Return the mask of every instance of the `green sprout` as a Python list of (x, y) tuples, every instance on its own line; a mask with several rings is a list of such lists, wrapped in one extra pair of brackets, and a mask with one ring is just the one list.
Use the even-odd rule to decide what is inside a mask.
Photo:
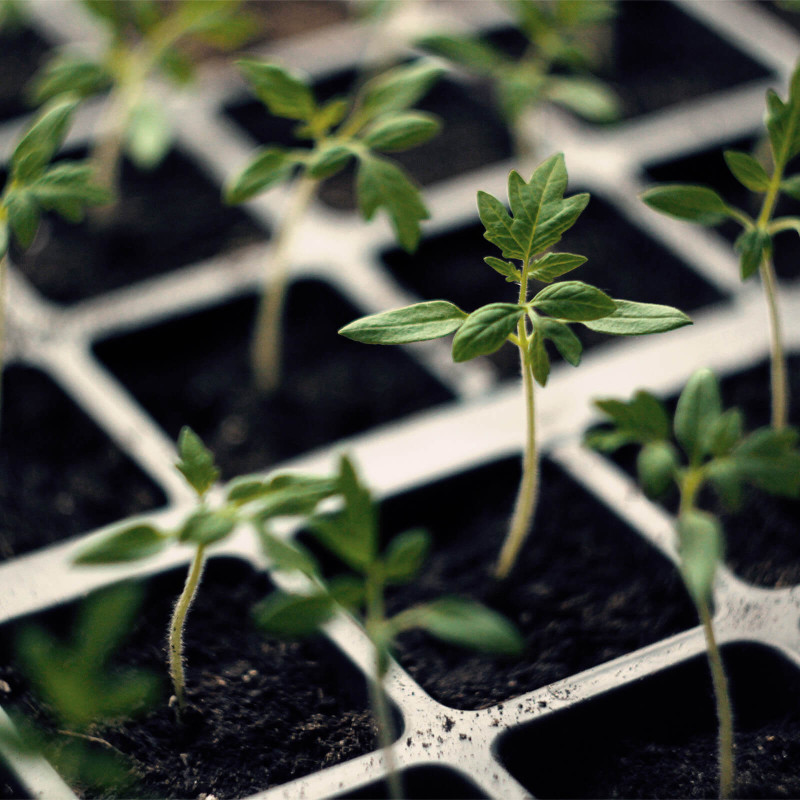
[(75, 99), (60, 99), (47, 104), (39, 113), (16, 145), (11, 155), (8, 173), (0, 200), (0, 369), (2, 364), (5, 334), (5, 301), (9, 250), (13, 241), (22, 248), (27, 248), (33, 243), (43, 211), (55, 211), (70, 222), (79, 222), (83, 217), (86, 206), (100, 204), (109, 201), (108, 191), (92, 182), (92, 167), (85, 161), (62, 160), (55, 164), (50, 163), (64, 142), (76, 104)]
[[(361, 318), (338, 331), (346, 337), (369, 344), (401, 344), (438, 338), (454, 333), (452, 356), (456, 363), (492, 353), (508, 342), (519, 349), (526, 414), (526, 431), (522, 479), (509, 529), (494, 573), (499, 580), (509, 575), (534, 518), (538, 492), (538, 456), (536, 443), (534, 381), (545, 387), (550, 371), (550, 358), (544, 344), (548, 339), (571, 365), (579, 365), (583, 346), (568, 325), (577, 321), (594, 331), (616, 335), (639, 335), (669, 331), (692, 322), (680, 310), (667, 306), (613, 299), (600, 290), (581, 281), (552, 282), (586, 262), (585, 256), (549, 251), (575, 222), (590, 199), (586, 193), (564, 198), (568, 178), (563, 154), (556, 154), (541, 164), (527, 183), (515, 170), (510, 173), (508, 187), (512, 216), (498, 199), (484, 192), (478, 192), (478, 207), (486, 238), (500, 249), (504, 258), (518, 260), (519, 265), (493, 256), (483, 260), (509, 282), (519, 286), (517, 303), (495, 302), (468, 314), (448, 301), (434, 300)], [(529, 288), (532, 280), (548, 284), (530, 299)]]
[(287, 571), (300, 570), (311, 578), (311, 587), (304, 593), (275, 592), (253, 609), (257, 625), (270, 634), (293, 637), (314, 633), (341, 609), (363, 610), (364, 630), (374, 649), (374, 674), (370, 684), (370, 703), (378, 729), (391, 797), (403, 797), (400, 779), (393, 763), (391, 746), (395, 738), (385, 684), (392, 648), (398, 635), (410, 629), (422, 629), (444, 641), (488, 653), (511, 655), (519, 653), (524, 647), (523, 639), (513, 625), (502, 616), (475, 601), (454, 597), (445, 597), (405, 609), (392, 616), (387, 616), (385, 594), (390, 586), (410, 583), (420, 571), (430, 546), (429, 534), (420, 530), (411, 530), (396, 536), (381, 550), (377, 508), (369, 490), (360, 480), (347, 456), (341, 458), (338, 480), (343, 506), (338, 512), (314, 515), (308, 522), (309, 530), (318, 543), (342, 561), (353, 572), (324, 581), (320, 577), (320, 570), (312, 554), (300, 545), (281, 543), (282, 551), (276, 552), (274, 538), (265, 539), (266, 550), (276, 568)]
[(239, 67), (271, 114), (299, 122), (295, 136), (312, 141), (312, 148), (261, 147), (242, 172), (229, 181), (224, 193), (226, 203), (239, 204), (276, 185), (293, 179), (292, 195), (270, 250), (269, 289), (262, 292), (251, 347), (251, 364), (256, 385), (262, 392), (271, 392), (279, 385), (282, 344), (282, 318), (289, 275), (289, 259), (294, 235), (321, 182), (344, 169), (352, 159), (357, 159), (356, 190), (360, 214), (369, 222), (380, 208), (387, 212), (399, 242), (408, 251), (414, 251), (420, 238), (420, 222), (430, 216), (418, 188), (400, 166), (377, 153), (402, 151), (421, 144), (437, 134), (441, 126), (437, 117), (411, 108), (442, 74), (442, 69), (424, 61), (397, 67), (367, 81), (350, 99), (338, 98), (319, 105), (307, 80), (275, 64), (241, 60)]
[(190, 428), (184, 427), (180, 432), (178, 443), (179, 460), (176, 466), (197, 496), (197, 506), (178, 527), (172, 530), (163, 530), (149, 523), (135, 523), (124, 526), (84, 547), (74, 561), (79, 564), (110, 564), (137, 560), (154, 556), (175, 541), (195, 548), (183, 590), (174, 608), (168, 631), (168, 662), (178, 719), (183, 719), (187, 707), (183, 647), (183, 637), (187, 616), (199, 587), (208, 548), (226, 539), (241, 524), (251, 524), (262, 528), (274, 517), (299, 516), (311, 513), (319, 502), (336, 493), (336, 481), (290, 474), (279, 474), (268, 478), (242, 477), (230, 483), (221, 502), (212, 506), (207, 496), (220, 475), (212, 454)]
[(32, 98), (36, 103), (67, 95), (77, 95), (84, 99), (110, 90), (105, 105), (105, 120), (91, 157), (98, 183), (113, 190), (118, 184), (119, 163), (123, 150), (141, 169), (152, 169), (161, 162), (173, 141), (169, 123), (159, 102), (148, 90), (147, 83), (156, 74), (180, 85), (188, 83), (194, 75), (193, 60), (177, 46), (191, 40), (226, 50), (237, 47), (254, 33), (254, 21), (241, 9), (239, 0), (179, 0), (165, 4), (151, 0), (120, 2), (113, 0), (83, 0), (83, 5), (107, 31), (107, 47), (98, 57), (65, 52), (55, 55), (34, 78), (31, 87)]
[(475, 37), (444, 34), (428, 35), (416, 43), (425, 50), (441, 56), (472, 73), (493, 82), (497, 105), (512, 134), (516, 155), (527, 155), (528, 149), (522, 127), (524, 114), (546, 102), (559, 104), (590, 120), (606, 122), (619, 117), (619, 102), (614, 92), (603, 82), (589, 74), (598, 55), (591, 48), (591, 31), (612, 19), (616, 13), (615, 4), (604, 0), (590, 2), (525, 0), (507, 0), (506, 5), (514, 18), (516, 27), (527, 41), (526, 49), (520, 58), (514, 59), (487, 41)]
[(734, 510), (740, 506), (745, 487), (751, 486), (775, 495), (794, 497), (800, 496), (800, 452), (797, 448), (798, 430), (788, 427), (778, 430), (766, 427), (744, 435), (742, 413), (736, 407), (723, 412), (717, 380), (711, 371), (703, 368), (692, 376), (680, 396), (672, 424), (661, 402), (648, 392), (639, 391), (629, 403), (613, 399), (595, 401), (597, 406), (615, 425), (611, 430), (594, 430), (587, 435), (587, 445), (610, 453), (627, 443), (641, 445), (637, 465), (639, 483), (647, 494), (655, 498), (662, 497), (674, 484), (681, 495), (676, 528), (681, 575), (696, 608), (704, 631), (717, 708), (720, 798), (731, 797), (735, 787), (735, 768), (733, 748), (733, 718), (726, 676), (715, 636), (711, 610), (715, 575), (724, 550), (724, 535), (720, 519), (697, 506), (702, 487), (709, 485), (725, 506)]
[(132, 627), (141, 606), (141, 592), (135, 584), (126, 583), (92, 594), (81, 607), (69, 641), (58, 640), (39, 626), (27, 625), (19, 633), (16, 646), (20, 668), (52, 720), (54, 731), (50, 732), (20, 714), (13, 715), (14, 726), (0, 726), (0, 747), (10, 759), (19, 754), (42, 752), (71, 783), (119, 791), (130, 787), (133, 777), (130, 763), (113, 745), (95, 734), (97, 726), (114, 719), (125, 719), (144, 712), (155, 703), (161, 689), (158, 677), (143, 668), (111, 666), (112, 656)]
[(800, 231), (800, 216), (772, 217), (781, 192), (794, 199), (800, 199), (800, 174), (789, 177), (785, 175), (787, 165), (800, 151), (800, 63), (791, 77), (788, 99), (783, 102), (772, 89), (767, 92), (766, 126), (771, 154), (771, 174), (757, 159), (743, 152), (730, 150), (723, 153), (726, 163), (735, 178), (750, 191), (763, 196), (760, 213), (755, 219), (743, 211), (728, 204), (711, 188), (695, 185), (669, 184), (655, 187), (642, 194), (643, 201), (656, 210), (677, 218), (709, 226), (717, 225), (730, 218), (737, 222), (744, 228), (734, 244), (739, 253), (741, 279), (745, 280), (759, 272), (766, 296), (769, 318), (772, 408), (772, 425), (778, 430), (787, 424), (789, 397), (785, 351), (777, 299), (777, 283), (772, 259), (775, 235), (786, 230)]

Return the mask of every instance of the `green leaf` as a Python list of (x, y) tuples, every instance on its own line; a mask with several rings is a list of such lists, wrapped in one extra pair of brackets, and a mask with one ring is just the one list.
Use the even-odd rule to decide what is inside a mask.
[(255, 515), (262, 524), (272, 518), (288, 516), (304, 516), (313, 512), (320, 502), (338, 493), (339, 489), (336, 481), (328, 479), (321, 480), (306, 484), (290, 485), (273, 489), (258, 501), (258, 509)]
[(8, 250), (10, 238), (10, 234), (8, 224), (4, 221), (0, 219), (0, 259), (4, 257)]
[(642, 196), (643, 201), (652, 208), (664, 214), (703, 225), (712, 226), (721, 223), (729, 214), (726, 204), (715, 191), (707, 187), (692, 185), (670, 184), (652, 188), (644, 192)]
[(709, 604), (712, 599), (713, 585), (717, 567), (723, 557), (724, 549), (723, 532), (717, 519), (708, 513), (700, 511), (689, 511), (678, 518), (677, 527), (682, 576), (689, 592), (696, 604)]
[(790, 80), (789, 95), (786, 102), (781, 101), (773, 90), (769, 90), (767, 94), (767, 109), (766, 124), (773, 152), (773, 160), (780, 169), (787, 164), (800, 150), (800, 64), (795, 68)]
[(580, 341), (567, 324), (540, 316), (537, 320), (537, 329), (543, 338), (551, 340), (564, 359), (573, 366), (579, 366), (583, 349)]
[(477, 198), (479, 215), (485, 230), (484, 237), (501, 249), (504, 258), (525, 259), (525, 253), (520, 244), (512, 232), (512, 221), (504, 205), (496, 198), (483, 191), (478, 191)]
[(109, 535), (90, 543), (81, 549), (73, 562), (77, 564), (106, 564), (138, 560), (149, 557), (163, 550), (169, 542), (169, 537), (150, 524), (135, 524), (129, 527), (113, 532)]
[(286, 594), (282, 592), (276, 592), (253, 607), (252, 613), (255, 624), (263, 631), (275, 636), (292, 638), (313, 635), (334, 615), (336, 608), (333, 598), (323, 592), (307, 596)]
[(389, 216), (399, 242), (404, 249), (411, 253), (416, 249), (420, 236), (419, 221), (429, 218), (429, 213), (422, 200), (420, 192), (403, 171), (394, 163), (372, 155), (363, 155), (359, 162), (356, 185), (359, 206), (362, 216), (368, 221), (372, 219), (379, 208), (384, 208)]
[(740, 271), (742, 280), (745, 280), (758, 271), (763, 259), (770, 255), (772, 244), (770, 235), (765, 231), (754, 229), (743, 232), (736, 240), (734, 244), (736, 251), (740, 253)]
[(316, 139), (321, 139), (329, 132), (331, 128), (343, 120), (349, 108), (349, 102), (343, 98), (334, 98), (324, 105), (318, 108), (308, 122), (297, 127), (293, 134), (299, 138)]
[(383, 557), (385, 579), (390, 583), (399, 584), (409, 582), (417, 575), (425, 560), (430, 549), (430, 535), (424, 530), (411, 530), (394, 537), (389, 544)]
[(293, 152), (281, 147), (272, 146), (260, 149), (244, 170), (228, 182), (224, 190), (224, 199), (227, 204), (232, 205), (238, 204), (250, 199), (270, 187), (285, 180), (291, 175), (293, 167), (297, 162), (297, 157)]
[(740, 151), (729, 150), (724, 152), (724, 158), (730, 170), (737, 180), (748, 189), (754, 192), (766, 192), (770, 183), (770, 178), (763, 166), (754, 158), (748, 154)]
[(503, 345), (509, 335), (514, 331), (520, 318), (526, 312), (519, 305), (507, 303), (493, 303), (480, 308), (469, 315), (458, 330), (454, 338), (452, 352), (454, 361), (462, 362), (478, 356), (493, 353)]
[(125, 150), (135, 164), (141, 168), (147, 170), (154, 168), (164, 159), (172, 142), (172, 133), (169, 122), (160, 104), (152, 99), (144, 99), (132, 111), (129, 117), (125, 132)]
[(82, 220), (85, 206), (102, 204), (111, 201), (112, 195), (108, 189), (92, 183), (93, 166), (86, 162), (62, 161), (47, 169), (42, 175), (29, 184), (29, 192), (43, 209), (56, 211), (69, 220), (76, 222)]
[(743, 494), (743, 478), (734, 460), (726, 458), (716, 458), (709, 463), (706, 468), (706, 474), (709, 482), (725, 507), (733, 511), (738, 510), (741, 506)]
[(104, 65), (81, 55), (65, 53), (57, 55), (45, 64), (34, 77), (30, 89), (30, 94), (37, 105), (63, 94), (73, 94), (82, 97), (87, 97), (105, 90), (110, 86), (111, 76)]
[(517, 655), (524, 649), (525, 643), (519, 631), (503, 616), (481, 604), (474, 601), (452, 597), (445, 597), (408, 610), (414, 612), (413, 616), (409, 614), (408, 618), (414, 627), (421, 628), (443, 641), (482, 652), (503, 655)]
[(215, 466), (213, 454), (205, 446), (197, 434), (189, 426), (184, 426), (180, 431), (177, 445), (180, 459), (176, 464), (176, 468), (183, 474), (187, 481), (201, 498), (218, 479), (220, 474), (219, 469)]
[(468, 315), (452, 303), (441, 300), (434, 300), (376, 314), (361, 318), (350, 323), (339, 330), (340, 334), (352, 340), (370, 344), (400, 344), (439, 338), (459, 329)]
[(530, 277), (549, 284), (556, 278), (577, 268), (587, 261), (587, 257), (568, 253), (548, 253), (532, 262), (529, 272)]
[(318, 179), (324, 179), (332, 176), (343, 169), (354, 155), (349, 146), (333, 143), (324, 146), (314, 151), (307, 163), (308, 174), (312, 177)]
[(201, 545), (208, 545), (226, 538), (235, 528), (237, 520), (231, 513), (224, 510), (213, 510), (201, 508), (189, 516), (178, 533), (179, 542), (189, 542)]
[(296, 541), (288, 541), (273, 535), (261, 525), (258, 530), (260, 543), (263, 551), (270, 562), (273, 569), (286, 572), (299, 571), (307, 575), (318, 575), (320, 571), (318, 563), (311, 552)]
[(595, 122), (609, 122), (617, 119), (620, 115), (621, 104), (617, 95), (611, 88), (599, 80), (588, 77), (564, 76), (566, 77), (551, 76), (547, 83), (547, 95), (550, 100), (571, 110), (588, 120)]
[(800, 174), (782, 180), (780, 185), (781, 191), (796, 200), (800, 200)]
[(544, 345), (544, 339), (537, 326), (531, 338), (527, 355), (533, 377), (542, 387), (546, 386), (550, 371), (550, 361)]
[(386, 152), (392, 152), (406, 150), (423, 143), (437, 135), (441, 129), (441, 123), (438, 118), (431, 114), (419, 112), (392, 115), (387, 117), (382, 116), (366, 130), (363, 136), (363, 142), (369, 148)]
[(789, 497), (798, 497), (800, 493), (800, 453), (796, 448), (798, 434), (796, 429), (786, 428), (778, 431), (771, 428), (762, 428), (752, 433), (735, 448), (730, 457), (734, 462), (741, 477), (758, 488), (769, 493)]
[(427, 93), (432, 86), (445, 72), (443, 68), (425, 60), (419, 60), (411, 64), (396, 67), (368, 81), (361, 90), (359, 108), (361, 113), (368, 119), (373, 119), (380, 115), (395, 111), (400, 111), (411, 107)]
[(531, 305), (552, 317), (574, 321), (594, 320), (608, 315), (614, 312), (617, 307), (614, 301), (607, 295), (599, 289), (579, 281), (564, 281), (544, 288), (531, 300)]
[(722, 412), (718, 383), (714, 374), (709, 369), (702, 369), (695, 372), (688, 381), (679, 398), (674, 419), (674, 430), (676, 438), (683, 448), (693, 465), (697, 464), (708, 451), (710, 437)]
[(423, 50), (440, 56), (456, 64), (463, 66), (480, 75), (491, 75), (497, 67), (504, 65), (508, 60), (502, 53), (490, 45), (477, 39), (466, 37), (459, 37), (447, 35), (428, 35), (418, 40), (415, 44)]
[(637, 472), (639, 481), (645, 493), (652, 497), (658, 498), (664, 494), (672, 484), (675, 476), (675, 472), (679, 465), (677, 453), (671, 443), (663, 441), (653, 441), (645, 444), (637, 456)]
[(692, 324), (692, 320), (685, 314), (679, 310), (670, 306), (615, 299), (616, 311), (600, 319), (583, 322), (587, 328), (599, 332), (614, 335), (644, 335), (665, 332)]
[(612, 419), (621, 434), (625, 435), (627, 441), (633, 441), (645, 444), (649, 442), (666, 441), (670, 436), (670, 420), (662, 403), (651, 394), (645, 391), (638, 391), (629, 403), (614, 399), (596, 400), (595, 405)]
[(24, 184), (39, 176), (43, 170), (58, 150), (66, 136), (73, 112), (78, 102), (74, 97), (62, 100), (57, 100), (47, 104), (16, 146), (11, 158), (11, 178), (19, 183)]
[(316, 103), (312, 91), (305, 80), (279, 65), (249, 60), (239, 60), (236, 65), (251, 84), (257, 96), (267, 107), (272, 114), (284, 118), (307, 121), (313, 117), (317, 109)]
[(617, 430), (609, 430), (600, 428), (596, 428), (589, 431), (584, 435), (583, 446), (605, 453), (613, 453), (621, 447), (636, 442), (636, 438), (628, 433)]
[(14, 190), (6, 195), (5, 202), (9, 226), (15, 238), (23, 248), (28, 248), (34, 240), (40, 219), (40, 212), (31, 192), (23, 190)]
[(716, 458), (728, 455), (741, 438), (743, 430), (743, 421), (740, 409), (732, 408), (721, 414), (712, 424), (709, 428), (707, 441), (704, 448)]
[(490, 256), (484, 258), (484, 262), (497, 272), (505, 277), (507, 282), (516, 283), (521, 283), (521, 275), (520, 270), (515, 267), (512, 263)]

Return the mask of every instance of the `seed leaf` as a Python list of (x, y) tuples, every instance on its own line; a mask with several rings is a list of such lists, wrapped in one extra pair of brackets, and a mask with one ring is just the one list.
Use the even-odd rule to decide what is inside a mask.
[(738, 409), (732, 408), (721, 414), (712, 424), (709, 428), (707, 441), (704, 448), (716, 458), (727, 456), (742, 437), (743, 427), (742, 412)]
[(537, 309), (553, 317), (573, 321), (581, 321), (592, 320), (607, 316), (615, 311), (617, 307), (614, 300), (599, 289), (579, 281), (564, 281), (544, 288), (534, 297), (531, 303)]
[(323, 591), (309, 596), (288, 594), (281, 592), (275, 592), (263, 601), (254, 606), (252, 613), (255, 625), (265, 632), (275, 636), (292, 638), (312, 635), (334, 615), (336, 608), (333, 598)]
[(291, 175), (292, 169), (297, 162), (297, 157), (292, 152), (281, 147), (272, 146), (259, 150), (256, 155), (246, 167), (225, 186), (224, 193), (225, 202), (230, 205), (235, 205), (250, 199), (270, 187), (283, 181)]
[(456, 362), (462, 362), (479, 356), (493, 353), (503, 345), (509, 334), (513, 332), (520, 318), (526, 312), (519, 305), (507, 303), (494, 303), (482, 307), (470, 314), (459, 328), (453, 340), (452, 356)]
[(737, 180), (748, 189), (755, 192), (764, 192), (769, 188), (770, 179), (765, 169), (755, 158), (744, 152), (733, 150), (724, 151), (724, 158), (730, 170)]
[(734, 460), (727, 458), (717, 458), (708, 463), (706, 468), (708, 479), (721, 501), (729, 510), (736, 511), (741, 507), (743, 495), (743, 483), (744, 479)]
[(424, 530), (411, 530), (394, 537), (387, 548), (384, 557), (384, 572), (387, 582), (398, 584), (407, 583), (417, 575), (428, 554), (430, 547), (430, 535)]
[(490, 256), (484, 258), (484, 262), (497, 272), (505, 277), (507, 282), (516, 283), (521, 283), (521, 272), (511, 263), (495, 257)]
[(723, 557), (724, 549), (723, 532), (717, 519), (708, 513), (694, 510), (679, 516), (677, 526), (682, 576), (689, 592), (696, 604), (707, 604), (711, 601), (714, 580), (717, 566)]
[(373, 149), (388, 152), (402, 151), (414, 147), (427, 141), (437, 135), (441, 129), (441, 122), (434, 115), (421, 112), (412, 112), (380, 117), (377, 121), (368, 128), (363, 137), (364, 144)]
[(677, 453), (671, 443), (663, 441), (652, 441), (645, 444), (638, 454), (637, 461), (637, 472), (639, 481), (645, 493), (652, 497), (660, 497), (668, 490), (674, 478), (675, 472), (679, 465)]
[(529, 272), (530, 277), (549, 284), (556, 278), (577, 268), (587, 261), (587, 257), (568, 253), (548, 253), (532, 262)]
[(219, 470), (215, 465), (213, 455), (205, 446), (197, 434), (189, 426), (184, 426), (180, 432), (178, 440), (178, 451), (180, 459), (176, 464), (177, 468), (200, 497), (204, 495), (218, 479), (220, 474)]
[(339, 330), (340, 334), (352, 340), (370, 344), (401, 344), (439, 338), (459, 329), (468, 315), (448, 301), (436, 300), (421, 303), (364, 317), (350, 323)]
[(257, 96), (267, 107), (272, 114), (285, 118), (304, 121), (310, 120), (318, 109), (312, 91), (304, 79), (277, 65), (250, 60), (239, 60), (237, 66), (252, 86)]
[(208, 545), (226, 538), (232, 532), (236, 525), (236, 518), (223, 510), (212, 510), (201, 507), (188, 517), (178, 533), (178, 541), (183, 542), (190, 542), (201, 545)]
[(365, 84), (361, 92), (360, 111), (369, 120), (389, 112), (400, 111), (411, 107), (427, 93), (433, 85), (445, 72), (443, 68), (424, 60), (419, 60), (409, 65), (403, 65), (390, 70), (372, 79)]
[(722, 412), (718, 383), (713, 373), (707, 369), (700, 369), (692, 375), (680, 395), (674, 417), (674, 430), (676, 438), (683, 448), (692, 464), (697, 464), (708, 451), (711, 438)]
[(707, 187), (692, 185), (669, 184), (651, 188), (642, 195), (643, 201), (657, 211), (680, 219), (710, 226), (716, 225), (723, 221), (729, 214), (726, 204), (715, 191)]
[(356, 185), (359, 206), (362, 216), (369, 222), (379, 208), (384, 208), (389, 216), (399, 242), (406, 251), (411, 252), (416, 249), (420, 235), (419, 221), (429, 218), (429, 213), (422, 200), (419, 190), (399, 167), (390, 161), (371, 155), (363, 155), (359, 162)]
[(258, 501), (258, 509), (255, 513), (256, 517), (262, 524), (271, 518), (304, 515), (312, 513), (320, 502), (338, 493), (338, 487), (333, 480), (319, 480), (318, 483), (299, 484), (280, 487), (272, 487), (270, 492)]
[(580, 340), (566, 324), (553, 319), (539, 317), (537, 321), (537, 329), (544, 339), (550, 339), (564, 359), (573, 366), (578, 366), (581, 360), (582, 348)]
[(91, 543), (80, 550), (73, 562), (77, 564), (106, 564), (138, 560), (152, 556), (164, 549), (169, 542), (169, 537), (150, 524), (134, 524)]
[(665, 332), (679, 328), (693, 323), (687, 315), (675, 308), (670, 306), (615, 299), (616, 309), (613, 313), (599, 319), (585, 322), (586, 327), (598, 332), (614, 335), (642, 335)]
[(745, 231), (736, 239), (734, 247), (740, 254), (740, 272), (742, 280), (747, 279), (758, 270), (764, 258), (769, 256), (772, 246), (772, 240), (767, 232), (755, 229)]

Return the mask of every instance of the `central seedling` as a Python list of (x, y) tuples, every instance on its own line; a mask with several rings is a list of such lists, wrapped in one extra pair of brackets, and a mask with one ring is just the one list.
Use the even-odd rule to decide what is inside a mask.
[[(509, 174), (508, 189), (511, 212), (496, 198), (484, 192), (478, 192), (478, 208), (486, 238), (500, 249), (504, 258), (488, 257), (483, 260), (510, 283), (519, 285), (517, 301), (491, 303), (468, 314), (445, 300), (430, 301), (362, 318), (340, 329), (342, 336), (370, 344), (400, 344), (439, 338), (454, 332), (452, 355), (457, 363), (494, 352), (508, 342), (519, 350), (525, 403), (526, 425), (522, 480), (510, 525), (495, 571), (497, 578), (507, 577), (532, 524), (538, 495), (538, 460), (535, 419), (535, 381), (545, 387), (550, 373), (550, 358), (544, 344), (548, 340), (571, 365), (579, 365), (583, 346), (568, 324), (578, 322), (595, 331), (619, 335), (641, 335), (671, 330), (690, 323), (688, 316), (673, 307), (613, 299), (599, 289), (577, 280), (553, 281), (583, 264), (587, 258), (577, 254), (548, 252), (574, 224), (590, 199), (586, 193), (564, 198), (568, 180), (563, 154), (556, 154), (537, 167), (528, 183), (514, 170)], [(529, 293), (534, 282), (548, 284), (531, 298)]]

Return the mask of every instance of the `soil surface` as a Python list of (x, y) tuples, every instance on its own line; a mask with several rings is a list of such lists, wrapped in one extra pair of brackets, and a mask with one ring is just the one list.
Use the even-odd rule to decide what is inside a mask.
[(0, 423), (0, 561), (131, 515), (152, 509), (166, 502), (162, 492), (50, 379), (37, 370), (11, 365), (3, 373), (2, 419)]
[[(111, 209), (91, 212), (83, 223), (75, 225), (52, 214), (47, 214), (31, 248), (24, 252), (12, 250), (13, 262), (40, 292), (53, 301), (68, 304), (203, 260), (243, 245), (266, 239), (266, 234), (242, 209), (222, 204), (220, 190), (194, 161), (174, 149), (159, 167), (149, 172), (140, 171), (127, 161), (123, 162), (118, 201)], [(69, 158), (85, 158), (85, 152), (73, 152)]]
[(182, 425), (190, 425), (213, 451), (225, 479), (264, 468), (286, 458), (450, 399), (451, 395), (399, 348), (362, 345), (335, 334), (338, 328), (362, 315), (327, 285), (314, 281), (299, 281), (290, 288), (287, 305), (283, 380), (278, 392), (266, 397), (256, 392), (250, 373), (248, 350), (255, 300), (248, 298), (98, 345), (97, 353), (163, 427), (175, 439)]
[(31, 112), (31, 107), (26, 101), (24, 94), (26, 86), (37, 70), (41, 61), (50, 48), (47, 42), (29, 28), (21, 27), (0, 31), (0, 121)]
[[(413, 527), (426, 528), (434, 538), (433, 551), (414, 584), (391, 591), (389, 613), (450, 593), (477, 599), (500, 611), (518, 625), (525, 638), (528, 650), (521, 659), (490, 658), (442, 643), (417, 630), (400, 636), (397, 654), (401, 665), (440, 703), (465, 710), (486, 707), (569, 676), (695, 625), (697, 619), (676, 570), (633, 532), (547, 460), (543, 462), (540, 503), (533, 531), (509, 580), (498, 584), (490, 575), (505, 533), (519, 479), (519, 463), (511, 458), (388, 500), (381, 505), (382, 531), (387, 537)], [(328, 571), (338, 569), (331, 557), (325, 561)]]
[[(99, 725), (92, 731), (128, 756), (141, 780), (131, 796), (157, 798), (196, 798), (212, 794), (220, 800), (242, 797), (365, 753), (375, 748), (375, 733), (366, 704), (364, 678), (331, 646), (320, 640), (285, 642), (267, 638), (251, 627), (249, 613), (252, 605), (271, 591), (267, 579), (243, 563), (230, 558), (210, 561), (186, 627), (187, 692), (191, 707), (185, 730), (178, 727), (165, 695), (157, 708), (143, 718), (106, 726)], [(165, 633), (173, 604), (182, 587), (186, 571), (177, 570), (148, 581), (148, 598), (130, 638), (114, 659), (119, 664), (142, 666), (162, 674), (166, 671)], [(12, 688), (10, 704), (44, 724), (47, 714), (32, 700), (16, 670), (0, 667), (0, 675)], [(56, 615), (63, 624), (67, 615), (61, 609)], [(81, 796), (97, 796), (89, 790)]]
[[(725, 297), (669, 252), (621, 216), (610, 203), (595, 194), (573, 228), (568, 231), (556, 247), (557, 251), (585, 255), (589, 260), (564, 278), (584, 281), (598, 287), (614, 297), (637, 301), (673, 305), (688, 313)], [(505, 282), (504, 278), (483, 262), (483, 256), (500, 254), (498, 249), (483, 237), (484, 227), (477, 220), (474, 224), (425, 239), (414, 255), (408, 255), (397, 247), (382, 253), (383, 262), (401, 285), (424, 299), (447, 299), (469, 312), (491, 301), (517, 302), (518, 286)], [(505, 346), (490, 357), (503, 378), (519, 379), (519, 356), (516, 347)], [(591, 331), (582, 324), (571, 325), (586, 350), (615, 338)], [(548, 344), (550, 354), (555, 362), (561, 356)], [(580, 190), (570, 188), (567, 195), (577, 194)], [(535, 291), (544, 288), (544, 284), (537, 284)]]
[[(710, 798), (718, 796), (718, 773), (713, 694), (706, 659), (700, 658), (535, 722), (504, 737), (499, 754), (514, 776), (536, 796), (558, 798)], [(768, 648), (741, 645), (722, 649), (730, 680), (735, 723), (736, 798), (796, 797), (800, 796), (800, 694), (797, 669)]]

